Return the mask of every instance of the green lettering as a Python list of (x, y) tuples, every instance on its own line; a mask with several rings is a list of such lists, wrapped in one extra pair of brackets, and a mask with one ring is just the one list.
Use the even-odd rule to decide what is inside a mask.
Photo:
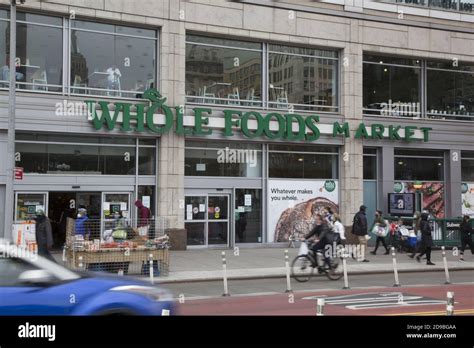
[[(260, 113), (253, 111), (249, 111), (251, 112), (247, 112), (243, 115), (241, 123), (242, 133), (246, 136), (250, 138), (261, 136), (263, 132), (263, 122), (264, 120)], [(254, 115), (257, 124), (257, 128), (254, 133), (249, 132), (248, 124), (249, 118)]]
[(314, 124), (318, 122), (319, 122), (319, 116), (314, 115), (310, 115), (305, 118), (305, 123), (306, 125), (312, 133), (313, 134), (307, 133), (306, 134), (306, 141), (311, 141), (318, 140), (320, 136), (320, 133), (319, 128)]
[(203, 113), (212, 114), (212, 110), (208, 108), (195, 108), (193, 109), (195, 116), (195, 120), (194, 133), (192, 134), (199, 135), (207, 135), (212, 134), (212, 129), (203, 130), (202, 126), (204, 125), (208, 125), (209, 121), (208, 117), (203, 117)]
[(175, 106), (176, 114), (176, 134), (181, 135), (193, 134), (193, 130), (190, 128), (184, 127), (184, 118), (182, 110), (183, 110), (182, 106), (177, 106), (176, 108)]
[(424, 142), (428, 142), (429, 140), (429, 131), (433, 129), (429, 127), (420, 127), (420, 129), (423, 133), (423, 140)]
[[(170, 108), (166, 106), (162, 105), (158, 103), (153, 103), (148, 108), (146, 112), (146, 119), (147, 127), (153, 132), (159, 134), (163, 134), (171, 129), (173, 122), (173, 114)], [(165, 123), (163, 126), (159, 126), (155, 125), (154, 120), (154, 115), (156, 110), (161, 108), (164, 112), (165, 119)]]
[(382, 139), (383, 139), (383, 136), (385, 128), (382, 124), (372, 124), (371, 127), (371, 135), (372, 139), (377, 139), (375, 138)]
[[(285, 130), (285, 121), (284, 117), (280, 114), (275, 112), (267, 114), (264, 118), (264, 122), (263, 127), (265, 135), (270, 139), (273, 139), (282, 138)], [(277, 121), (278, 125), (278, 129), (275, 134), (271, 131), (270, 127), (271, 121), (273, 117), (275, 117)]]
[[(297, 114), (287, 114), (285, 115), (286, 121), (286, 138), (289, 140), (304, 140), (305, 138), (305, 133), (306, 129), (305, 125), (305, 121), (302, 116), (301, 116)], [(298, 129), (297, 134), (295, 137), (293, 130), (293, 120), (296, 119), (298, 123)]]
[(369, 136), (364, 123), (361, 123), (358, 128), (356, 132), (355, 137), (356, 139), (365, 138), (369, 138)]
[(333, 127), (333, 137), (335, 137), (339, 134), (344, 134), (344, 137), (348, 138), (350, 135), (349, 130), (349, 126), (348, 122), (345, 122), (342, 127), (338, 122), (334, 122)]
[[(240, 123), (240, 118), (242, 116), (242, 112), (237, 110), (224, 110), (224, 117), (225, 121), (224, 136), (233, 136), (232, 127), (233, 126), (239, 127)], [(234, 115), (238, 115), (239, 119), (233, 119), (232, 116)]]
[(389, 128), (389, 139), (392, 140), (400, 140), (401, 138), (398, 132), (401, 128), (401, 126), (394, 126), (390, 125)]
[(413, 140), (412, 136), (414, 135), (414, 130), (418, 128), (415, 126), (405, 126), (405, 140), (409, 142)]
[(115, 103), (115, 109), (113, 118), (110, 117), (109, 107), (109, 103), (105, 101), (98, 102), (99, 105), (102, 112), (101, 117), (98, 116), (95, 107), (95, 103), (91, 101), (86, 101), (86, 103), (89, 107), (93, 118), (93, 124), (95, 129), (97, 130), (101, 129), (105, 121), (107, 129), (110, 130), (114, 129), (117, 119), (122, 107), (123, 107), (124, 103)]

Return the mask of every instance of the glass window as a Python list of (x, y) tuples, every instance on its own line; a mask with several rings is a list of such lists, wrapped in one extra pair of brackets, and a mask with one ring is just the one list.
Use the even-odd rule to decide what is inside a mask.
[[(122, 27), (113, 25), (78, 21), (76, 19), (71, 35), (71, 92), (76, 93), (88, 93), (92, 94), (125, 97), (140, 97), (145, 89), (155, 86), (156, 44), (156, 39), (133, 37), (123, 36), (118, 33), (138, 35), (138, 29)], [(108, 33), (82, 31), (83, 27), (89, 30), (100, 30)], [(150, 31), (142, 29), (143, 36), (149, 35)]]
[[(135, 147), (116, 146), (82, 145), (51, 144), (31, 143), (26, 143), (16, 142), (16, 150), (20, 155), (17, 166), (24, 168), (25, 173), (36, 173), (59, 174), (63, 173), (107, 175), (135, 175)], [(152, 166), (145, 161), (145, 171)]]
[(377, 163), (377, 158), (376, 156), (372, 156), (364, 155), (363, 158), (363, 179), (366, 180), (376, 180), (377, 178), (377, 167), (376, 169)]
[(257, 150), (249, 149), (240, 149), (232, 147), (217, 149), (201, 149), (185, 148), (185, 176), (192, 176), (249, 177), (261, 177), (261, 164), (262, 152)]
[(17, 193), (17, 201), (16, 214), (15, 218), (17, 222), (18, 221), (31, 220), (35, 215), (38, 210), (43, 210), (47, 215), (46, 202), (46, 194), (36, 193)]
[(421, 69), (415, 66), (410, 67), (391, 65), (387, 62), (399, 64), (403, 63), (407, 64), (414, 65), (412, 60), (392, 58), (388, 57), (377, 57), (364, 55), (363, 72), (363, 101), (364, 113), (385, 116), (403, 116), (412, 117), (419, 116), (421, 111), (420, 100)]
[(474, 152), (464, 151), (462, 151), (461, 165), (462, 179), (464, 181), (469, 181), (474, 182)]
[(325, 153), (333, 153), (338, 154), (338, 148), (333, 146), (325, 146), (303, 145), (289, 145), (273, 144), (269, 144), (269, 150), (272, 151), (283, 151), (302, 152)]
[(394, 160), (395, 172), (395, 180), (416, 180), (425, 181), (429, 180), (434, 181), (442, 181), (444, 178), (444, 163), (443, 158), (410, 157), (395, 156)]
[[(203, 37), (189, 37), (186, 46), (186, 94), (188, 102), (233, 105), (262, 106), (261, 83), (262, 52), (260, 44), (248, 43), (240, 41), (220, 39), (214, 39)], [(202, 42), (199, 44), (189, 43), (189, 39), (193, 42)], [(225, 47), (209, 46), (214, 45), (222, 45)]]
[(139, 175), (154, 175), (156, 171), (155, 169), (156, 167), (156, 159), (155, 154), (156, 152), (154, 147), (139, 147)]
[(14, 287), (23, 286), (29, 286), (19, 280), (20, 275), (24, 272), (38, 269), (37, 267), (18, 258), (5, 257), (1, 254), (0, 261), (0, 286)]
[(471, 72), (467, 72), (440, 70), (435, 70), (428, 68), (427, 73), (427, 113), (429, 117), (436, 117), (440, 114), (454, 115), (458, 115), (457, 119), (464, 120), (468, 120), (474, 118), (474, 66), (467, 67)]
[(258, 243), (262, 242), (261, 213), (261, 202), (262, 198), (260, 189), (235, 189), (235, 243)]
[[(17, 27), (17, 43), (16, 52), (17, 58), (16, 65), (16, 80), (20, 89), (25, 89), (37, 91), (58, 92), (62, 92), (63, 56), (63, 32), (61, 19), (53, 17), (25, 14), (19, 13)], [(2, 66), (0, 80), (5, 81), (9, 81), (9, 46), (6, 42), (9, 38), (9, 23), (1, 21), (0, 30), (8, 35), (2, 35), (0, 41), (0, 45), (4, 45), (5, 50), (0, 50), (0, 57)], [(29, 23), (21, 22), (21, 20), (33, 20), (37, 23), (47, 23), (48, 26)], [(58, 26), (49, 26), (53, 24)]]
[[(0, 33), (5, 33), (2, 35), (0, 35), (0, 62), (2, 69), (0, 76), (0, 88), (8, 88), (9, 84), (9, 56), (7, 53), (7, 48), (9, 44), (9, 22), (0, 20)], [(0, 11), (0, 18), (2, 18), (2, 15), (7, 11)]]
[[(273, 108), (289, 109), (292, 104), (295, 109), (304, 110), (312, 110), (334, 112), (338, 111), (337, 93), (338, 59), (326, 59), (321, 57), (336, 56), (337, 52), (319, 50), (279, 46), (270, 45), (270, 49), (268, 66), (269, 68), (268, 74), (269, 82), (268, 90), (269, 100), (269, 106)], [(286, 70), (290, 71), (285, 79), (283, 72)], [(318, 55), (320, 57), (312, 57)], [(279, 51), (272, 51), (276, 49)]]
[(303, 153), (293, 153), (269, 152), (269, 177), (280, 178), (299, 178), (338, 179), (338, 155), (311, 154)]

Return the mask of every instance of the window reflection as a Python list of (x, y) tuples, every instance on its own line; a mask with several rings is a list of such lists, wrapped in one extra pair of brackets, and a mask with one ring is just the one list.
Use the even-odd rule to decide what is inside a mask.
[[(140, 97), (144, 90), (155, 86), (155, 65), (156, 39), (134, 37), (119, 35), (123, 33), (150, 37), (150, 30), (142, 30), (112, 25), (75, 21), (75, 28), (71, 33), (71, 92), (76, 94), (85, 93), (123, 97)], [(88, 30), (98, 30), (105, 31), (105, 33), (82, 31), (82, 27)]]

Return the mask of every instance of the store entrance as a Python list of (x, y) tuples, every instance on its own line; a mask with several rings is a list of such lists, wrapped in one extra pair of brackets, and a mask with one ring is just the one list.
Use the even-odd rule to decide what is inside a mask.
[(84, 208), (87, 210), (87, 214), (91, 222), (99, 224), (96, 228), (91, 227), (91, 231), (100, 231), (100, 219), (101, 197), (101, 192), (49, 192), (48, 212), (48, 216), (51, 222), (54, 243), (53, 248), (56, 249), (61, 249), (65, 242), (66, 234), (66, 226), (67, 218), (75, 218), (78, 208)]
[(185, 195), (185, 227), (187, 231), (187, 246), (209, 246), (213, 245), (220, 246), (229, 246), (229, 230), (231, 225), (230, 206), (230, 194), (224, 193), (220, 194), (207, 194)]

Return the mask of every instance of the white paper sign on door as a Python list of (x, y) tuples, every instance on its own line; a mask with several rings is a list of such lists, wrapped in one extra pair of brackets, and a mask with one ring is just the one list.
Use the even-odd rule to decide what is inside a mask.
[(252, 196), (249, 194), (245, 194), (244, 197), (244, 205), (247, 206), (251, 206), (252, 204)]

